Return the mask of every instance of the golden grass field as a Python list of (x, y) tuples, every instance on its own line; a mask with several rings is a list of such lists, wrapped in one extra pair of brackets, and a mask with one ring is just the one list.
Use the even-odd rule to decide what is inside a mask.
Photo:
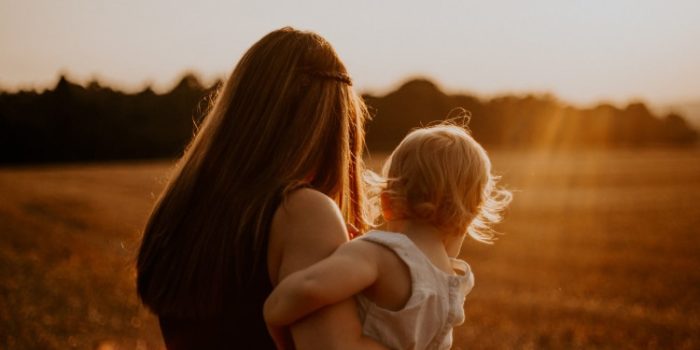
[[(624, 150), (620, 151), (562, 153), (492, 152), (496, 172), (503, 175), (503, 183), (515, 191), (515, 199), (504, 223), (497, 228), (505, 234), (492, 246), (468, 241), (463, 250), (463, 258), (472, 264), (477, 285), (466, 301), (467, 323), (455, 330), (455, 348), (486, 349), (521, 348), (700, 349), (700, 150)], [(162, 347), (156, 323), (135, 297), (133, 264), (140, 230), (173, 162), (169, 161), (84, 165), (66, 165), (0, 169), (0, 349), (146, 349)]]

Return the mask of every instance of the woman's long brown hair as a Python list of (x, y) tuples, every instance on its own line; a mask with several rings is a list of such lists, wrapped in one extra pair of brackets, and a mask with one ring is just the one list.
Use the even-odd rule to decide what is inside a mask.
[(252, 46), (242, 57), (224, 86), (196, 135), (179, 161), (174, 174), (156, 203), (145, 229), (137, 261), (137, 288), (142, 301), (156, 314), (198, 318), (210, 317), (222, 312), (225, 298), (237, 288), (245, 288), (252, 278), (251, 272), (268, 258), (266, 243), (272, 214), (288, 190), (304, 183), (328, 195), (338, 203), (347, 221), (361, 229), (365, 227), (361, 175), (363, 170), (364, 124), (367, 113), (364, 104), (353, 91), (346, 69), (329, 43), (317, 34), (283, 28), (268, 34)]

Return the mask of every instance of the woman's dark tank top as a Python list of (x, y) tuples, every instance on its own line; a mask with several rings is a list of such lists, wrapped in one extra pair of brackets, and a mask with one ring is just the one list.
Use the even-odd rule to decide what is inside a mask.
[[(183, 319), (159, 315), (160, 326), (166, 347), (170, 350), (195, 349), (275, 349), (273, 341), (269, 335), (263, 317), (263, 305), (273, 288), (269, 278), (267, 259), (263, 258), (257, 265), (252, 262), (245, 270), (250, 272), (250, 282), (244, 287), (236, 288), (236, 292), (221, 315), (205, 320)], [(264, 213), (267, 226), (264, 231), (264, 245), (267, 250), (271, 223), (275, 212), (281, 201), (281, 193), (268, 212)]]

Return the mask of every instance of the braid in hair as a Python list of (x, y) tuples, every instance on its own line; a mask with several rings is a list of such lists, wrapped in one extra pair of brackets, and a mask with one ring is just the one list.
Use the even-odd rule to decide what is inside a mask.
[(343, 73), (330, 71), (307, 71), (305, 72), (308, 76), (322, 79), (335, 80), (346, 84), (352, 87), (352, 81), (349, 75)]

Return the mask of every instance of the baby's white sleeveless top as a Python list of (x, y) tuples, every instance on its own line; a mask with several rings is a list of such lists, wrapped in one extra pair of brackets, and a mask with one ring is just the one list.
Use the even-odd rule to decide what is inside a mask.
[(449, 274), (436, 267), (422, 251), (405, 234), (380, 231), (372, 231), (356, 239), (361, 239), (382, 245), (393, 251), (402, 259), (409, 269), (412, 282), (412, 294), (403, 309), (394, 311), (382, 308), (360, 294), (356, 296), (360, 317), (363, 327), (363, 334), (376, 340), (393, 349), (449, 349), (452, 345), (452, 328), (463, 323), (465, 318), (463, 306), (466, 295), (470, 292), (474, 284), (474, 277), (469, 266), (465, 261), (452, 258), (452, 265), (458, 275)]

